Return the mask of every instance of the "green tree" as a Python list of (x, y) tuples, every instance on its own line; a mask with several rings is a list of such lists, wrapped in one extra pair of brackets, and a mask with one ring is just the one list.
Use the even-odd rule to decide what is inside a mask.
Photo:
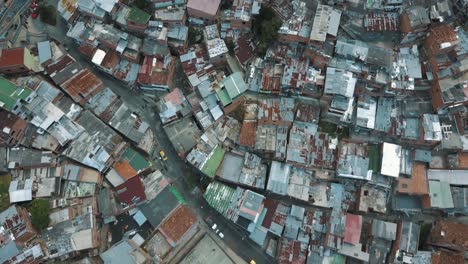
[(41, 21), (48, 24), (52, 25), (56, 25), (57, 20), (56, 19), (56, 10), (54, 6), (52, 5), (41, 5), (39, 11)]
[(149, 11), (153, 8), (151, 8), (151, 3), (149, 1), (145, 0), (136, 0), (135, 3), (136, 6), (140, 9)]
[(259, 14), (260, 18), (262, 18), (264, 20), (271, 20), (276, 17), (276, 15), (274, 11), (271, 7), (266, 6), (262, 6), (260, 11)]
[(235, 55), (235, 51), (234, 50), (236, 45), (235, 44), (231, 39), (227, 40), (226, 41), (226, 45), (228, 49), (230, 55), (233, 56)]
[(203, 32), (199, 29), (192, 26), (190, 26), (188, 32), (188, 45), (190, 46), (196, 44), (200, 44), (203, 40)]
[(258, 16), (256, 16), (252, 24), (252, 31), (255, 35), (257, 40), (259, 43), (257, 49), (257, 53), (262, 56), (264, 56), (267, 50), (271, 44), (277, 40), (278, 36), (278, 31), (282, 23), (281, 19), (277, 17), (275, 12), (271, 7), (263, 6), (262, 7)]
[(34, 228), (39, 231), (42, 230), (48, 226), (50, 221), (49, 216), (49, 203), (47, 200), (41, 199), (36, 199), (34, 200), (33, 200), (32, 204), (29, 210), (31, 214), (31, 221)]

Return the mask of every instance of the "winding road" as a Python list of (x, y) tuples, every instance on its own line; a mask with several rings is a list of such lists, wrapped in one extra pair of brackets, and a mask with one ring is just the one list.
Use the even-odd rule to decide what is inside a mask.
[(161, 162), (157, 156), (152, 158), (157, 167), (166, 167), (164, 173), (172, 182), (175, 187), (181, 192), (188, 204), (187, 205), (195, 211), (200, 219), (205, 219), (209, 217), (218, 225), (220, 230), (224, 233), (224, 241), (228, 247), (247, 262), (253, 259), (258, 263), (276, 263), (275, 259), (269, 256), (256, 244), (247, 237), (247, 233), (239, 227), (226, 219), (207, 204), (198, 188), (190, 185), (187, 179), (194, 176), (191, 166), (184, 162), (177, 154), (163, 128), (156, 109), (149, 98), (145, 95), (132, 90), (122, 82), (99, 70), (84, 56), (79, 52), (76, 43), (65, 35), (68, 30), (66, 23), (63, 19), (59, 18), (56, 26), (42, 25), (34, 25), (38, 27), (43, 26), (49, 37), (55, 39), (63, 45), (67, 47), (71, 56), (75, 58), (82, 66), (90, 69), (132, 109), (141, 115), (145, 121), (149, 123), (155, 136), (156, 146), (156, 155), (162, 148), (168, 157), (168, 161)]

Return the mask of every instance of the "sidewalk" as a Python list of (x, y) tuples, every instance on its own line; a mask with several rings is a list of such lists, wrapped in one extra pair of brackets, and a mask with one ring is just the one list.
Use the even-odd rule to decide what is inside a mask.
[(199, 229), (197, 233), (185, 244), (184, 243), (182, 249), (177, 249), (177, 247), (169, 253), (169, 255), (165, 257), (164, 262), (169, 263), (178, 263), (189, 253), (192, 248), (196, 246), (196, 245), (206, 234), (205, 230), (201, 229)]

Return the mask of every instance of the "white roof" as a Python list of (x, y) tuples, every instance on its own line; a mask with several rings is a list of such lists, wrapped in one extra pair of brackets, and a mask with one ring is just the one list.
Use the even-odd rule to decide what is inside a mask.
[(320, 41), (322, 42), (326, 40), (326, 35), (329, 34), (335, 36), (337, 35), (338, 29), (340, 22), (341, 15), (341, 11), (335, 10), (331, 6), (323, 5), (319, 4), (317, 8), (310, 37), (311, 40)]
[(95, 53), (92, 59), (92, 62), (97, 65), (101, 65), (102, 62), (106, 54), (106, 52), (100, 49), (98, 49)]
[(145, 241), (143, 237), (139, 234), (137, 234), (139, 233), (135, 234), (134, 238), (133, 236), (131, 240), (137, 244), (139, 246), (141, 246), (144, 242)]
[(228, 52), (228, 49), (224, 41), (225, 40), (223, 40), (219, 38), (215, 38), (206, 41), (208, 53), (210, 58), (213, 58)]
[(327, 33), (331, 35), (336, 37), (337, 35), (341, 17), (341, 11), (333, 9), (331, 12), (330, 16), (330, 20), (328, 25), (328, 29)]
[(364, 98), (366, 97), (360, 97), (358, 101), (357, 112), (357, 125), (365, 127), (370, 129), (374, 129), (375, 127), (375, 119), (377, 107), (377, 101), (372, 97)]
[(32, 179), (28, 179), (24, 181), (24, 186), (21, 186), (19, 181), (15, 180), (10, 183), (9, 192), (10, 203), (14, 203), (19, 202), (28, 201), (32, 200)]
[(214, 120), (218, 120), (222, 115), (223, 117), (223, 112), (219, 106), (218, 104), (217, 106), (211, 109), (210, 108), (210, 112), (212, 115)]
[(398, 177), (400, 172), (401, 154), (401, 146), (395, 144), (384, 142), (383, 145), (383, 153), (381, 170), (381, 174), (386, 176), (397, 177)]
[(424, 114), (423, 117), (424, 138), (427, 141), (441, 141), (442, 139), (442, 131), (441, 126), (439, 121), (439, 117), (438, 115), (428, 114)]
[(353, 74), (352, 72), (336, 68), (331, 67), (327, 67), (326, 77), (325, 82), (325, 94), (338, 94), (344, 96), (348, 98), (352, 98), (354, 94), (355, 87), (357, 82), (357, 78)]
[(79, 231), (72, 234), (70, 239), (71, 241), (72, 246), (75, 251), (78, 251), (86, 249), (93, 248), (93, 238), (92, 229), (84, 229), (86, 230)]
[(109, 181), (114, 187), (119, 186), (119, 185), (124, 183), (124, 181), (120, 175), (118, 174), (116, 170), (112, 168), (105, 176)]
[(113, 8), (115, 5), (119, 0), (95, 0), (96, 5), (107, 12), (111, 12)]

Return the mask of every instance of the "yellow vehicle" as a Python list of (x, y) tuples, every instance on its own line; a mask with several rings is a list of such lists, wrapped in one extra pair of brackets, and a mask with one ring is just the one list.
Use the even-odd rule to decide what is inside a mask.
[(164, 151), (162, 149), (159, 153), (160, 156), (162, 160), (167, 161), (168, 159)]
[(257, 263), (253, 260), (249, 260), (251, 261), (248, 263), (252, 264), (256, 264)]

